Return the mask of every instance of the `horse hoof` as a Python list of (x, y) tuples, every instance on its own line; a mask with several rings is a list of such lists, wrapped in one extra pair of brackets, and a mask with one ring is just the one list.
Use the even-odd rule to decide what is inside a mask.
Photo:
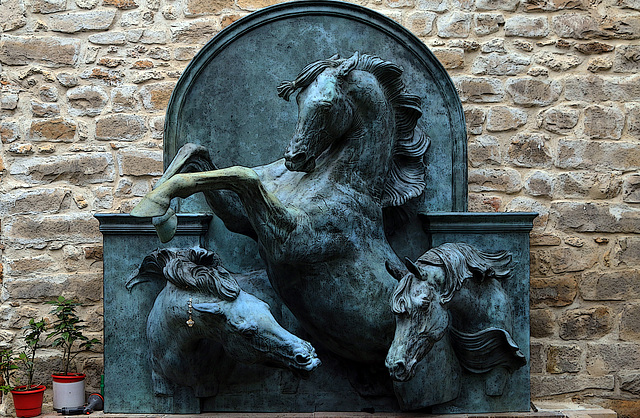
[(130, 213), (131, 216), (138, 217), (159, 217), (163, 216), (167, 212), (168, 206), (162, 205), (152, 200), (147, 197), (145, 197), (136, 205)]
[(174, 236), (177, 230), (178, 219), (174, 211), (170, 207), (166, 213), (166, 214), (160, 217), (154, 217), (152, 222), (156, 230), (158, 236), (162, 243), (166, 243), (170, 241)]

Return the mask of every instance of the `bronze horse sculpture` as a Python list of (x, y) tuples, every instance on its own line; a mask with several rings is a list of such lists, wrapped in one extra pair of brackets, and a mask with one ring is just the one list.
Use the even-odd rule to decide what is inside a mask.
[(488, 373), (485, 394), (492, 396), (501, 395), (508, 372), (512, 372), (526, 364), (525, 357), (511, 337), (513, 318), (511, 304), (500, 282), (509, 279), (511, 275), (511, 255), (507, 252), (485, 253), (465, 243), (449, 243), (430, 249), (414, 263), (406, 260), (410, 273), (394, 272), (400, 281), (392, 297), (391, 307), (396, 317), (395, 337), (386, 360), (387, 367), (395, 380), (406, 381), (413, 377), (416, 366), (436, 343), (448, 332), (453, 349), (462, 367), (472, 373)]
[(397, 270), (406, 269), (388, 243), (384, 231), (383, 208), (397, 207), (422, 193), (425, 187), (424, 155), (430, 140), (415, 126), (422, 113), (420, 97), (405, 93), (399, 66), (376, 57), (356, 53), (346, 60), (336, 56), (315, 62), (304, 68), (294, 81), (283, 83), (277, 91), (287, 101), (297, 90), (298, 122), (284, 158), (266, 166), (216, 168), (203, 147), (187, 145), (180, 150), (154, 189), (131, 211), (134, 216), (154, 217), (165, 239), (170, 239), (174, 222), (170, 205), (171, 199), (203, 192), (211, 209), (222, 219), (228, 229), (256, 239), (273, 289), (312, 337), (340, 356), (357, 362), (382, 364), (393, 339), (394, 319), (388, 303), (398, 283), (386, 270), (385, 264)]
[(196, 397), (208, 397), (216, 394), (220, 383), (227, 375), (236, 362), (251, 364), (255, 363), (289, 369), (303, 375), (314, 370), (321, 364), (311, 344), (295, 336), (278, 324), (266, 303), (241, 288), (236, 279), (242, 280), (242, 276), (232, 274), (223, 267), (216, 253), (199, 248), (189, 249), (157, 249), (145, 257), (138, 270), (125, 284), (128, 290), (141, 283), (151, 281), (167, 282), (156, 298), (147, 320), (147, 338), (149, 345), (153, 390), (156, 395), (167, 396), (173, 394), (173, 384), (191, 387)]

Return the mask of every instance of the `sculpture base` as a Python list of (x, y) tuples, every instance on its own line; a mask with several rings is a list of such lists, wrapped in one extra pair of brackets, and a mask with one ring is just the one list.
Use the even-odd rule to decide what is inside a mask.
[[(128, 418), (224, 418), (339, 418), (462, 418), (487, 417), (487, 414), (454, 414), (438, 415), (415, 413), (382, 413), (350, 412), (317, 412), (313, 413), (205, 413), (197, 415), (164, 415), (160, 416), (156, 414), (126, 414)], [(589, 405), (585, 406), (573, 404), (559, 405), (553, 404), (560, 409), (544, 409), (539, 406), (540, 410), (536, 412), (504, 413), (492, 413), (491, 418), (613, 418), (617, 418), (617, 413), (611, 410)], [(123, 414), (105, 414), (101, 412), (95, 412), (91, 415), (96, 418), (122, 418)], [(60, 414), (44, 415), (44, 418), (53, 418), (63, 416)]]

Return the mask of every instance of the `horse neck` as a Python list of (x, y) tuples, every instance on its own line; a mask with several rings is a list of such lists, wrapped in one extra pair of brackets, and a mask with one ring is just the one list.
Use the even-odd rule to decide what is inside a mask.
[(362, 192), (368, 194), (377, 199), (381, 198), (389, 166), (395, 139), (395, 117), (392, 105), (385, 100), (371, 101), (366, 104), (356, 104), (353, 126), (342, 139), (338, 140), (334, 147), (338, 155), (334, 158), (333, 171), (342, 173), (342, 176), (332, 176), (332, 180), (337, 181), (343, 177), (352, 188), (358, 183), (362, 184)]

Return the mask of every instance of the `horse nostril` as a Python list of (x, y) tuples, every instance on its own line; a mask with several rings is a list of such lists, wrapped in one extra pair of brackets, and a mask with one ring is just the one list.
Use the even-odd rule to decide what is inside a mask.
[(294, 357), (295, 362), (299, 364), (305, 364), (309, 362), (309, 357), (305, 355), (301, 354), (296, 354)]
[(290, 160), (293, 164), (297, 164), (304, 163), (307, 159), (307, 153), (305, 152), (299, 152), (299, 153), (292, 155), (291, 154)]

